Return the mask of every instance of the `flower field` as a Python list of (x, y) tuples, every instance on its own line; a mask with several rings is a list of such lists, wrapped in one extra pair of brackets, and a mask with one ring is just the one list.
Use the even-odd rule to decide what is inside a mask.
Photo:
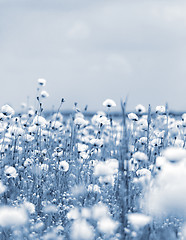
[(186, 135), (186, 114), (176, 117), (169, 115), (168, 106), (157, 106), (153, 112), (150, 106), (146, 109), (141, 105), (136, 106), (134, 112), (126, 113), (126, 103), (121, 101), (121, 119), (116, 119), (111, 115), (116, 103), (109, 98), (103, 102), (105, 112), (98, 112), (91, 117), (86, 117), (83, 111), (79, 110), (76, 103), (71, 115), (67, 117), (63, 117), (63, 98), (58, 110), (46, 117), (42, 102), (49, 95), (44, 89), (45, 79), (38, 79), (38, 86), (37, 107), (24, 106), (21, 113), (16, 113), (13, 108), (6, 104), (1, 108), (0, 117), (0, 169), (1, 173), (0, 186), (0, 239), (8, 239), (17, 240), (26, 239), (61, 240), (65, 239), (76, 240), (116, 240), (125, 239), (129, 240), (146, 239), (162, 240), (167, 239), (186, 239), (186, 151), (185, 147)]

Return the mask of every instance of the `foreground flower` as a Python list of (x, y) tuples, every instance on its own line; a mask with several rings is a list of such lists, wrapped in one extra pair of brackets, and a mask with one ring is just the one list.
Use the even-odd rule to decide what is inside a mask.
[(107, 99), (103, 102), (103, 106), (110, 108), (111, 107), (116, 107), (116, 103), (111, 99)]
[(21, 208), (16, 208), (5, 206), (1, 207), (0, 208), (0, 226), (4, 227), (17, 226), (24, 225), (27, 221), (28, 220), (27, 215), (25, 210)]
[(74, 240), (89, 240), (94, 239), (94, 234), (93, 227), (84, 219), (78, 219), (80, 220), (75, 220), (72, 225), (71, 238)]
[(180, 161), (185, 158), (186, 158), (186, 150), (182, 148), (172, 147), (171, 147), (167, 148), (167, 149), (163, 151), (163, 156), (169, 161), (173, 163)]
[(15, 114), (15, 113), (14, 109), (7, 104), (3, 106), (2, 106), (1, 110), (4, 115), (6, 116), (10, 116)]
[(118, 226), (118, 222), (117, 222), (113, 220), (109, 217), (108, 216), (106, 217), (101, 218), (98, 222), (98, 228), (100, 232), (103, 232), (101, 233), (108, 235), (106, 236), (110, 235), (114, 234), (114, 233)]

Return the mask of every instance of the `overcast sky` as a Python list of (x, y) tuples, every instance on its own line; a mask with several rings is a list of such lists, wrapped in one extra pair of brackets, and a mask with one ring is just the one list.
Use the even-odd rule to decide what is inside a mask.
[(128, 96), (128, 109), (133, 109), (139, 102), (147, 107), (149, 103), (154, 107), (168, 102), (171, 109), (178, 110), (186, 110), (186, 1), (156, 0), (121, 0), (45, 0), (0, 0), (0, 105), (7, 103), (18, 109), (21, 102), (25, 102), (28, 95), (32, 104), (35, 98), (38, 78), (45, 78), (47, 82), (46, 89), (51, 96), (44, 103), (49, 110), (54, 104), (57, 109), (62, 97), (66, 98), (65, 109), (71, 109), (74, 102), (78, 102), (80, 109), (88, 104), (90, 110), (97, 110), (102, 109), (102, 102), (107, 98), (112, 98), (118, 105), (117, 110), (120, 110), (120, 99)]

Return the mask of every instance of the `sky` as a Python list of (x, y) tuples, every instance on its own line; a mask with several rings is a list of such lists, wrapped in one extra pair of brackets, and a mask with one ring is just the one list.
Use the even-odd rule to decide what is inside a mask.
[(29, 98), (29, 104), (35, 104), (38, 78), (44, 78), (47, 82), (45, 89), (50, 96), (43, 101), (46, 109), (58, 108), (62, 97), (66, 100), (63, 109), (72, 109), (74, 102), (78, 103), (79, 108), (83, 109), (87, 104), (90, 111), (103, 110), (102, 102), (109, 97), (116, 102), (117, 106), (114, 110), (120, 110), (120, 100), (128, 98), (127, 108), (131, 110), (138, 104), (143, 104), (146, 108), (150, 103), (154, 109), (156, 105), (164, 105), (167, 101), (170, 109), (180, 111), (186, 109), (186, 2), (179, 0), (121, 0), (48, 0), (0, 0), (0, 106), (6, 103), (10, 104), (16, 109), (20, 109), (20, 104)]

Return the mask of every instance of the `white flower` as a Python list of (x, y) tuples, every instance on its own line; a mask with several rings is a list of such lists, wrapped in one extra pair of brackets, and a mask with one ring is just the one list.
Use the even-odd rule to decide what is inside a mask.
[(93, 227), (84, 219), (79, 219), (75, 221), (74, 221), (72, 225), (71, 232), (71, 239), (76, 240), (93, 240), (94, 238), (94, 234)]
[(34, 214), (35, 212), (35, 205), (33, 203), (26, 201), (23, 203), (23, 205), (25, 208), (30, 214)]
[(16, 208), (5, 206), (1, 207), (0, 208), (0, 226), (5, 227), (15, 226), (19, 226), (25, 224), (27, 221), (28, 220), (27, 215), (24, 209), (18, 208)]
[(41, 96), (42, 98), (46, 98), (50, 96), (49, 95), (47, 91), (43, 90), (42, 92), (41, 90)]
[(52, 121), (51, 124), (51, 128), (55, 130), (60, 129), (62, 127), (62, 123), (58, 121)]
[(91, 210), (89, 208), (85, 207), (84, 206), (81, 210), (81, 217), (87, 219), (89, 219), (91, 216)]
[(62, 122), (63, 121), (63, 117), (61, 113), (59, 111), (58, 113), (54, 113), (52, 117), (52, 120)]
[(98, 139), (94, 138), (90, 140), (90, 143), (95, 146), (100, 147), (103, 145), (104, 141), (103, 139)]
[(138, 121), (138, 116), (134, 113), (130, 113), (129, 115), (128, 113), (128, 117), (130, 120), (137, 121)]
[(11, 166), (7, 166), (6, 164), (5, 169), (5, 171), (4, 172), (8, 179), (9, 178), (16, 178), (18, 175), (15, 168)]
[(102, 176), (113, 175), (114, 173), (113, 169), (104, 162), (99, 162), (94, 168), (94, 175), (97, 176)]
[(113, 220), (109, 217), (105, 217), (101, 218), (98, 222), (98, 227), (99, 231), (100, 231), (105, 234), (107, 235), (111, 235), (114, 234), (114, 233), (118, 226), (118, 222), (117, 222)]
[(110, 108), (111, 107), (116, 107), (116, 103), (111, 99), (107, 99), (103, 102), (103, 106)]
[(31, 117), (35, 115), (35, 111), (32, 109), (31, 108), (28, 112), (28, 116)]
[(41, 86), (45, 86), (46, 84), (46, 80), (41, 78), (39, 79), (38, 80), (38, 84)]
[(81, 117), (77, 117), (74, 121), (75, 124), (81, 126), (85, 126), (89, 124), (89, 122), (88, 121)]
[(169, 161), (173, 163), (180, 161), (185, 158), (186, 158), (186, 150), (182, 148), (176, 147), (170, 147), (166, 149), (163, 152), (163, 156)]
[(74, 208), (70, 210), (67, 214), (67, 218), (70, 220), (74, 220), (79, 218), (80, 216), (80, 214), (78, 208)]
[(146, 109), (143, 105), (139, 104), (135, 107), (136, 112), (139, 113), (145, 113), (146, 111)]
[(33, 123), (34, 124), (37, 126), (42, 126), (42, 127), (46, 126), (47, 122), (45, 118), (41, 116), (38, 116), (38, 115), (34, 118)]
[(83, 152), (87, 150), (88, 149), (88, 145), (80, 143), (77, 143), (78, 152)]
[(141, 213), (130, 213), (132, 214), (128, 214), (128, 220), (133, 226), (136, 230), (140, 230), (138, 229), (141, 228), (145, 226), (151, 222), (152, 220), (153, 219), (149, 216), (145, 215)]
[(63, 170), (61, 171), (66, 172), (69, 170), (69, 164), (65, 161), (61, 161), (59, 164), (59, 170)]
[(107, 117), (103, 115), (104, 116), (100, 115), (94, 115), (91, 120), (92, 124), (97, 125), (101, 124), (104, 125), (109, 125), (110, 121)]
[(161, 113), (165, 113), (165, 106), (157, 106), (156, 109), (156, 113), (163, 114)]
[(14, 109), (7, 104), (3, 106), (2, 106), (1, 110), (4, 115), (6, 116), (10, 116), (15, 114), (15, 113)]
[(92, 207), (92, 213), (93, 219), (98, 220), (101, 218), (106, 217), (108, 216), (109, 212), (107, 205), (102, 203), (99, 203), (95, 205)]
[(114, 182), (115, 180), (114, 175), (108, 175), (106, 176), (100, 176), (99, 178), (99, 182), (102, 184), (112, 184), (110, 185), (114, 186)]
[(25, 167), (30, 166), (34, 163), (34, 160), (29, 158), (27, 158), (24, 162), (24, 164), (23, 164)]
[(138, 161), (148, 161), (148, 158), (146, 154), (142, 152), (139, 151), (133, 154), (133, 158)]
[(140, 169), (136, 171), (136, 175), (139, 177), (145, 176), (149, 178), (151, 177), (151, 173), (148, 169), (144, 168), (143, 168), (141, 169)]

